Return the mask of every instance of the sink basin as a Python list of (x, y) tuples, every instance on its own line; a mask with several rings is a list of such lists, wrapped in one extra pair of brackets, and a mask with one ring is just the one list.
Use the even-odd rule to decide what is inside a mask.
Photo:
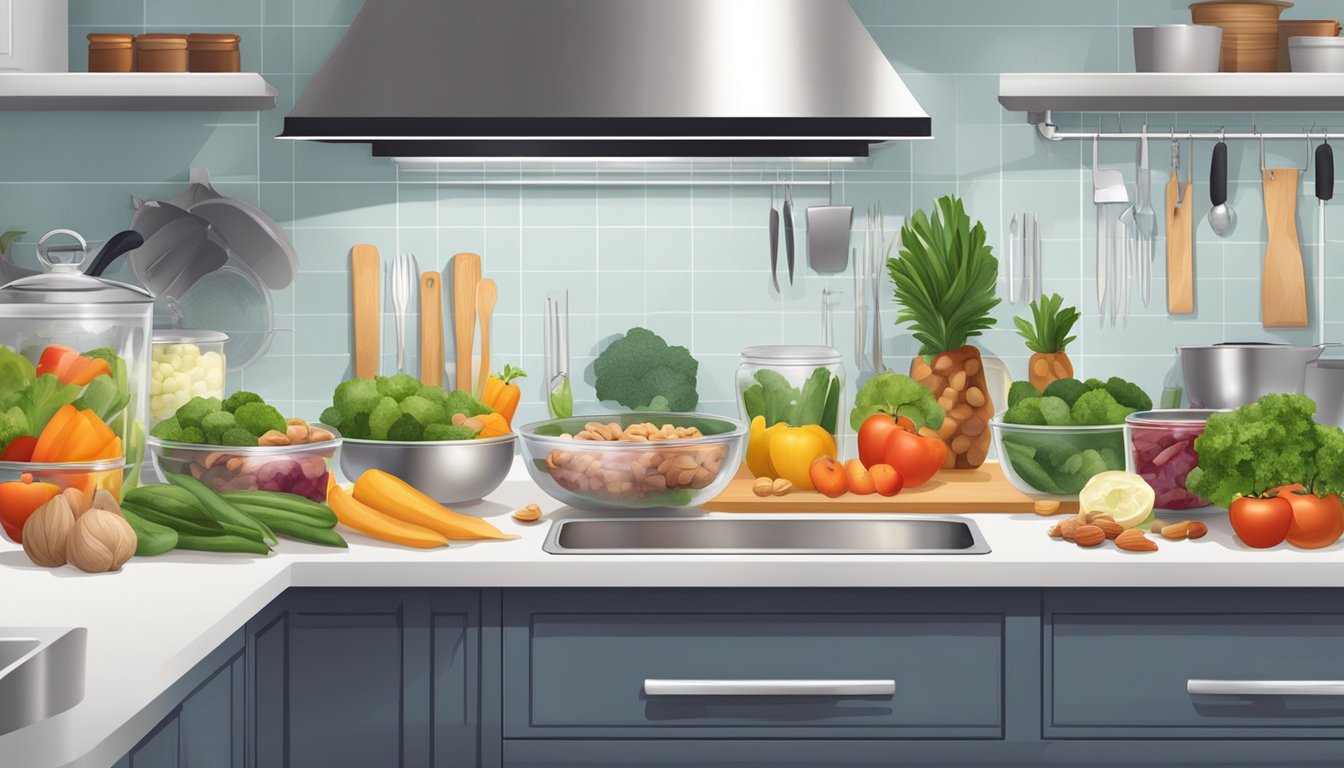
[(887, 518), (838, 516), (804, 517), (793, 515), (756, 515), (744, 517), (569, 519), (553, 524), (543, 548), (550, 554), (717, 554), (734, 555), (767, 554), (815, 555), (840, 554), (889, 555), (984, 554), (991, 550), (973, 521), (954, 517), (911, 517)]
[(62, 712), (79, 703), (84, 695), (87, 629), (82, 628), (0, 628), (0, 736)]

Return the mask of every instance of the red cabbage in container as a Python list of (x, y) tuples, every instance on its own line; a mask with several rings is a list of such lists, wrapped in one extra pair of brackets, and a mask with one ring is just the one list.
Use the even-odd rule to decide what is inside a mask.
[(1209, 506), (1209, 502), (1189, 492), (1186, 487), (1187, 475), (1199, 464), (1194, 442), (1204, 431), (1208, 417), (1220, 411), (1200, 409), (1171, 409), (1141, 412), (1130, 415), (1126, 420), (1125, 430), (1129, 451), (1129, 470), (1138, 474), (1152, 487), (1156, 495), (1155, 510), (1185, 510)]

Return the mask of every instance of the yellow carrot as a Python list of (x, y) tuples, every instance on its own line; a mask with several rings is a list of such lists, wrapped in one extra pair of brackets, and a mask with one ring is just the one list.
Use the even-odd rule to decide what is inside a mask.
[(355, 483), (353, 494), (355, 500), (389, 517), (436, 532), (451, 540), (472, 540), (487, 539), (504, 540), (518, 538), (504, 533), (484, 520), (455, 512), (443, 506), (396, 476), (376, 469), (371, 469), (364, 472)]

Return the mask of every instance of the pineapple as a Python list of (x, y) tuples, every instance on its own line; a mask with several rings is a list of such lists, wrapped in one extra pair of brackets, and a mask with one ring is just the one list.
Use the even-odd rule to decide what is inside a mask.
[(1032, 322), (1020, 317), (1014, 317), (1014, 322), (1027, 347), (1033, 352), (1029, 364), (1029, 382), (1042, 392), (1054, 380), (1074, 377), (1074, 368), (1064, 348), (1077, 337), (1067, 335), (1081, 316), (1075, 307), (1063, 307), (1063, 299), (1058, 293), (1048, 296), (1042, 295), (1039, 300), (1030, 302)]
[(949, 447), (943, 468), (978, 468), (985, 460), (991, 443), (989, 423), (994, 411), (986, 386), (984, 368), (979, 350), (966, 342), (996, 323), (990, 312), (999, 302), (995, 292), (998, 263), (986, 241), (985, 228), (978, 222), (973, 228), (962, 201), (952, 195), (937, 199), (932, 221), (920, 210), (901, 230), (899, 257), (887, 259), (887, 266), (895, 287), (895, 297), (900, 307), (896, 323), (908, 323), (921, 349), (910, 365), (911, 377), (931, 391), (947, 415), (939, 434)]

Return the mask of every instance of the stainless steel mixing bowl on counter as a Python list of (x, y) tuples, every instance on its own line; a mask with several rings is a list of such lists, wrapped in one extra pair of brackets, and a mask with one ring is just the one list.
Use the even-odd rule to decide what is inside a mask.
[(1304, 393), (1308, 364), (1319, 358), (1326, 348), (1341, 345), (1335, 343), (1307, 346), (1266, 343), (1225, 343), (1221, 344), (1178, 347), (1186, 395), (1192, 408), (1215, 409), (1230, 409), (1249, 404), (1270, 393)]
[(1307, 366), (1305, 385), (1305, 393), (1317, 403), (1316, 421), (1320, 423), (1344, 427), (1344, 359), (1331, 359), (1329, 360), (1316, 360)]
[(368, 469), (378, 469), (398, 477), (440, 503), (449, 504), (476, 501), (491, 493), (506, 479), (513, 462), (516, 433), (481, 439), (455, 441), (409, 442), (345, 439), (340, 454), (340, 466), (344, 476), (352, 482)]

